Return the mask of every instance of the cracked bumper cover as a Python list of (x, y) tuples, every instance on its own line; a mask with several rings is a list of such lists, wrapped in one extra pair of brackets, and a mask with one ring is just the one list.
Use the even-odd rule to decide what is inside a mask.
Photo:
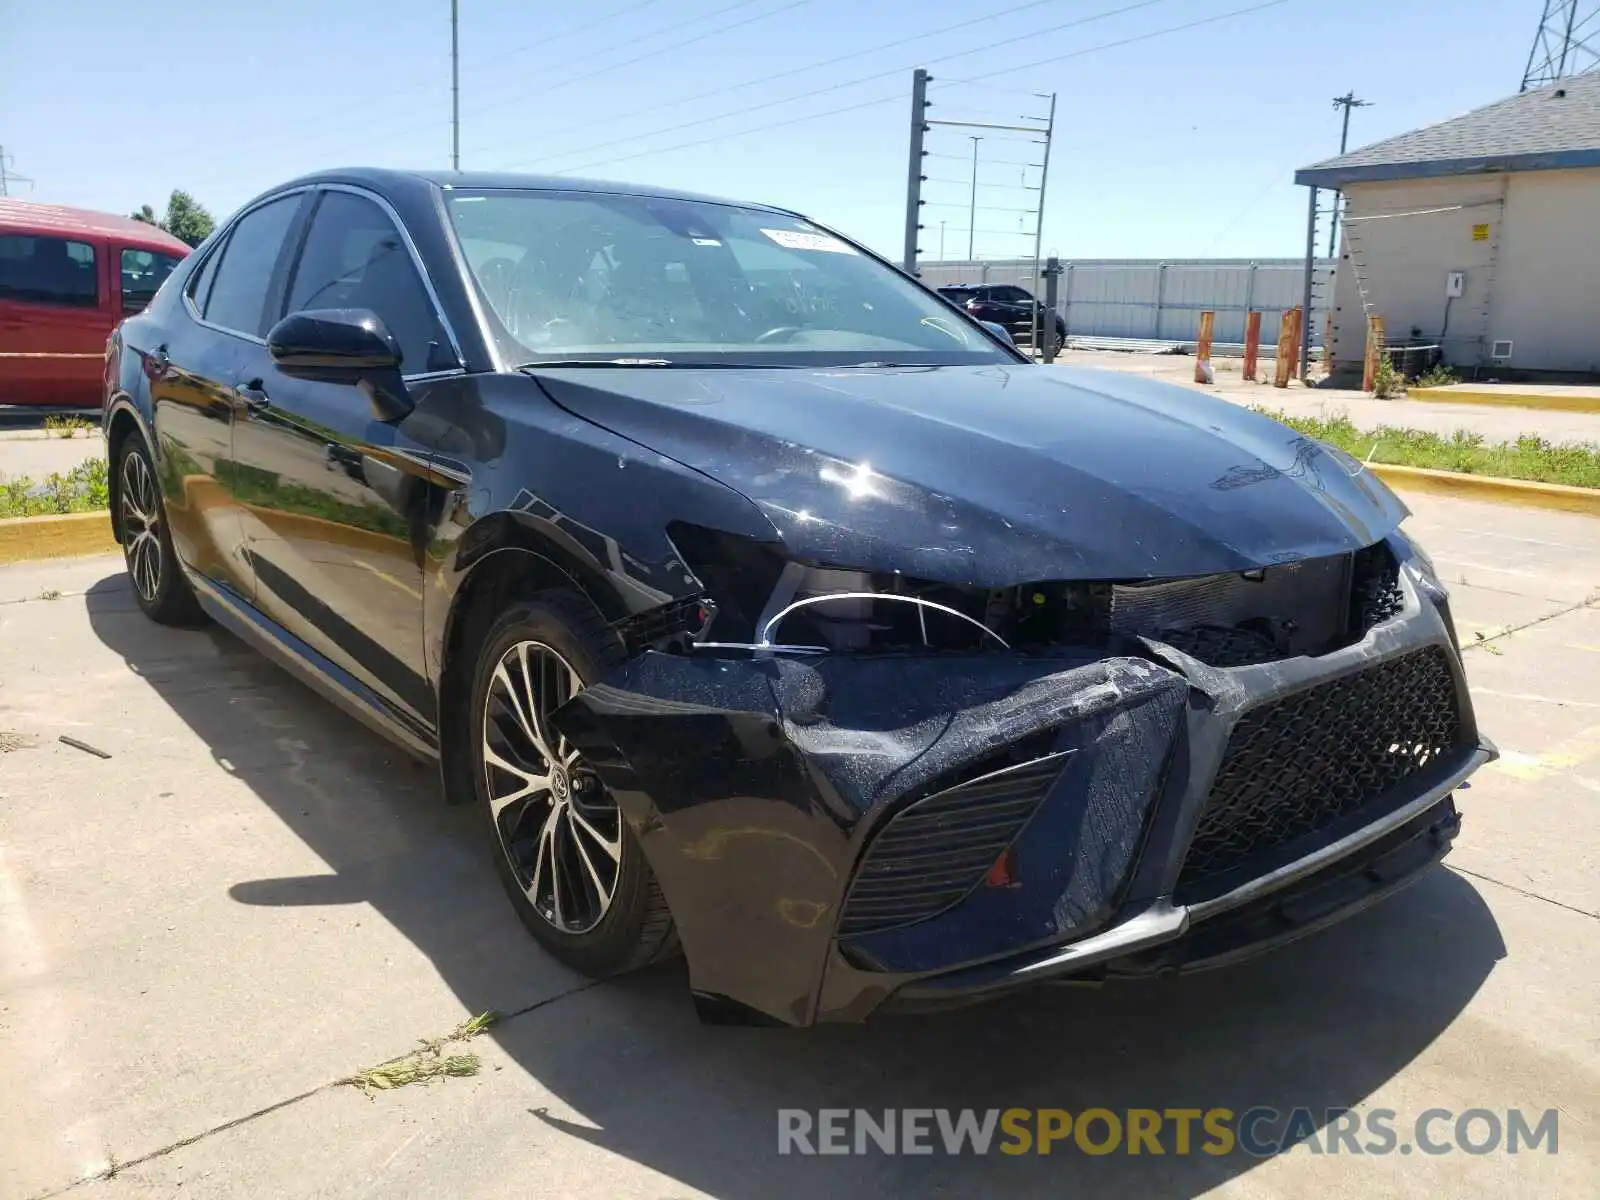
[[(1085, 651), (741, 658), (643, 653), (576, 697), (553, 718), (611, 788), (656, 875), (676, 920), (701, 1014), (713, 1019), (791, 1023), (863, 1019), (875, 1010), (961, 1004), (1046, 980), (1190, 969), (1230, 961), (1329, 923), (1402, 886), (1444, 853), (1457, 824), (1450, 792), (1495, 752), (1478, 734), (1443, 600), (1405, 580), (1405, 609), (1344, 650), (1224, 671), (1151, 643), (1110, 658)], [(1450, 742), (1396, 784), (1197, 888), (1181, 878), (1191, 842), (1232, 736), (1246, 714), (1421, 653), (1445, 663), (1458, 719)], [(985, 877), (996, 847), (1005, 851), (1005, 871)]]

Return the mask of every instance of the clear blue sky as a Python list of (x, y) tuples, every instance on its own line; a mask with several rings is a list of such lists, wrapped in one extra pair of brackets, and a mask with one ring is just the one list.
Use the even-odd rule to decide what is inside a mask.
[[(1009, 122), (1044, 105), (1026, 92), (1058, 92), (1057, 133), (1046, 202), (1045, 251), (1073, 257), (1281, 256), (1304, 251), (1305, 190), (1292, 185), (1292, 170), (1337, 151), (1338, 118), (1329, 101), (1351, 87), (1375, 106), (1354, 113), (1351, 147), (1457, 114), (1517, 90), (1541, 0), (1292, 0), (1166, 36), (1143, 36), (1247, 7), (1259, 0), (968, 0), (461, 0), (462, 166), (556, 172), (658, 184), (795, 207), (898, 257), (903, 216), (910, 68), (925, 64), (934, 75), (932, 117)], [(0, 144), (36, 186), (21, 197), (124, 212), (186, 187), (220, 218), (265, 187), (308, 170), (345, 164), (449, 165), (449, 0), (281, 0), (251, 4), (198, 0), (0, 0)], [(980, 145), (980, 256), (1021, 254), (1031, 242), (1010, 234), (1031, 194), (1017, 189), (1030, 146), (990, 139)], [(971, 141), (957, 129), (934, 131), (929, 162), (924, 254), (937, 257), (942, 219), (948, 256), (965, 252)]]

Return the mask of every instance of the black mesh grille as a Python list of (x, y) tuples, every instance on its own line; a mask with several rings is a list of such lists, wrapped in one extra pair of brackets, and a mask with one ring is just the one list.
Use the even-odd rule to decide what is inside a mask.
[(1399, 567), (1387, 543), (1380, 542), (1356, 552), (1353, 556), (1351, 596), (1351, 634), (1358, 640), (1375, 626), (1399, 614), (1403, 608), (1404, 600), (1399, 581)]
[(1246, 712), (1236, 726), (1195, 831), (1179, 882), (1179, 892), (1247, 864), (1269, 870), (1274, 864), (1261, 861), (1289, 841), (1318, 830), (1381, 796), (1457, 743), (1460, 727), (1455, 682), (1446, 652), (1435, 645)]
[(961, 900), (980, 880), (1029, 819), (1066, 763), (1066, 754), (1058, 755), (986, 775), (918, 801), (891, 818), (869, 844), (844, 905), (838, 933), (848, 936), (911, 923), (931, 917)]

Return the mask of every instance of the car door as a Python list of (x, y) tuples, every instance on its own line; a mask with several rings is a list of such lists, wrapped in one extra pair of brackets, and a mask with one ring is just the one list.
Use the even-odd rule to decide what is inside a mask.
[[(383, 706), (430, 732), (436, 715), (425, 662), (422, 617), (423, 555), (429, 529), (451, 487), (430, 472), (427, 453), (393, 422), (383, 420), (361, 387), (285, 373), (269, 361), (242, 386), (251, 399), (234, 432), (235, 474), (248, 500), (244, 522), (260, 611), (376, 696)], [(401, 370), (409, 379), (460, 367), (410, 246), (392, 213), (371, 194), (330, 186), (320, 191), (286, 288), (285, 312), (325, 309), (365, 309), (377, 314), (403, 350)]]
[(254, 593), (254, 576), (244, 556), (243, 497), (232, 469), (234, 424), (246, 401), (237, 390), (238, 381), (259, 375), (267, 360), (264, 337), (269, 308), (276, 308), (302, 205), (310, 198), (306, 191), (273, 196), (240, 215), (190, 276), (181, 306), (162, 326), (141, 335), (150, 343), (130, 346), (143, 357), (153, 414), (157, 469), (175, 552), (191, 569), (248, 600)]
[(111, 325), (105, 248), (102, 239), (89, 235), (0, 232), (0, 403), (93, 407), (99, 402), (106, 341)]

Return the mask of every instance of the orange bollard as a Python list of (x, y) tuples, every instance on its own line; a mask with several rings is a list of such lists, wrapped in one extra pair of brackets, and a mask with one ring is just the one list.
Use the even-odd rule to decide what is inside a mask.
[(1247, 312), (1245, 331), (1244, 352), (1242, 373), (1246, 381), (1255, 382), (1257, 377), (1260, 335), (1261, 315), (1258, 311)]
[(1196, 353), (1195, 383), (1211, 383), (1215, 381), (1211, 366), (1211, 361), (1214, 327), (1214, 311), (1201, 311)]
[(1303, 308), (1296, 306), (1291, 310), (1293, 318), (1293, 326), (1289, 349), (1289, 376), (1293, 378), (1298, 376), (1300, 365), (1300, 355), (1304, 316)]
[(1274, 384), (1275, 388), (1287, 388), (1293, 365), (1291, 360), (1292, 348), (1295, 338), (1295, 309), (1284, 310), (1281, 318), (1275, 367)]
[(1374, 389), (1379, 358), (1384, 352), (1385, 332), (1383, 316), (1371, 314), (1368, 318), (1368, 328), (1364, 359), (1362, 390), (1370, 393)]

